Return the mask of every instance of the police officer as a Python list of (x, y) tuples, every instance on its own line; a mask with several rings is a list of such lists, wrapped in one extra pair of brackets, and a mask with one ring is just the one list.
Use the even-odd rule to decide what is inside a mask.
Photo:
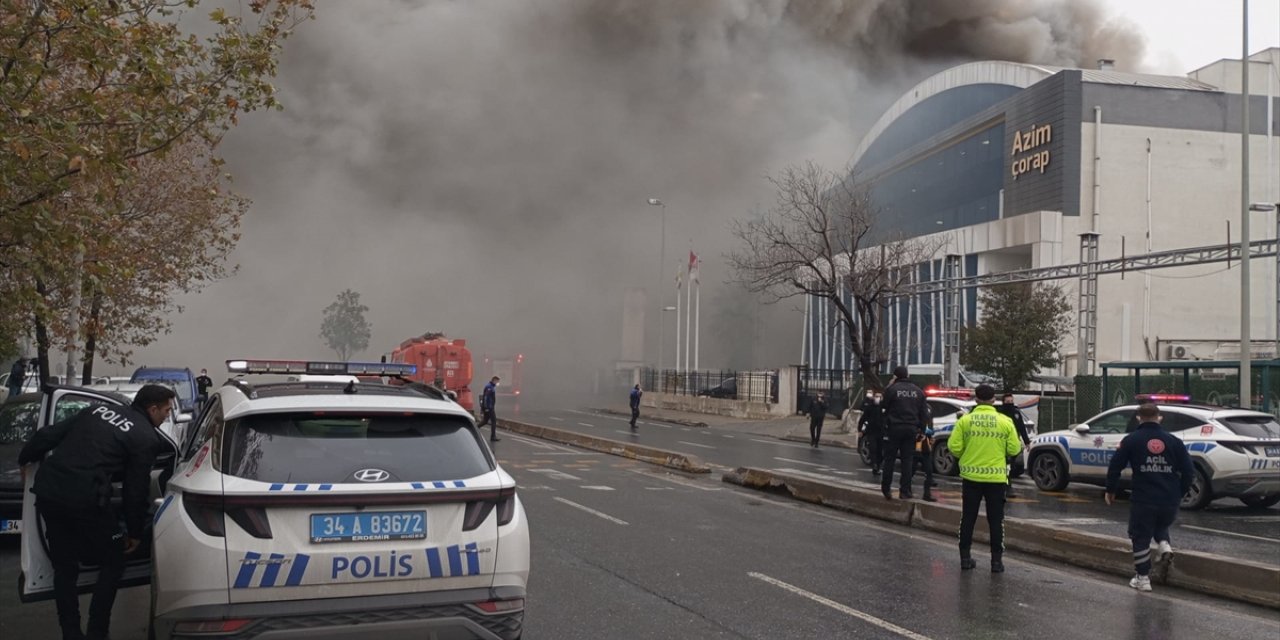
[(19, 357), (13, 364), (7, 382), (8, 397), (13, 397), (20, 394), (24, 384), (26, 375), (27, 359)]
[(869, 391), (866, 395), (862, 404), (858, 427), (861, 439), (866, 439), (868, 456), (871, 463), (871, 470), (873, 475), (879, 475), (882, 456), (882, 441), (884, 434), (883, 397), (880, 391), (873, 392)]
[(884, 443), (884, 455), (882, 479), (882, 492), (886, 499), (892, 499), (891, 491), (894, 459), (899, 458), (901, 465), (899, 499), (908, 499), (912, 497), (911, 490), (917, 436), (923, 433), (930, 420), (930, 413), (924, 392), (909, 379), (907, 366), (897, 366), (894, 371), (894, 381), (884, 390), (884, 412), (886, 427)]
[(826, 414), (828, 410), (828, 405), (822, 392), (818, 392), (810, 404), (809, 410), (810, 420), (809, 428), (811, 444), (812, 448), (819, 448), (821, 433)]
[[(124, 568), (125, 556), (138, 548), (148, 522), (150, 473), (163, 443), (156, 430), (170, 415), (176, 393), (168, 387), (150, 384), (140, 388), (131, 406), (96, 405), (86, 408), (73, 417), (36, 432), (19, 453), (19, 465), (40, 462), (31, 491), (36, 495), (36, 508), (43, 519), (54, 571), (54, 594), (63, 639), (107, 638), (117, 585)], [(81, 633), (77, 583), (80, 560), (99, 565), (99, 576), (92, 595), (86, 634)], [(111, 506), (113, 476), (123, 474), (123, 506), (126, 531), (120, 533), (117, 518)]]
[(207, 374), (207, 369), (201, 369), (200, 374), (195, 381), (198, 388), (198, 403), (202, 406), (208, 399), (208, 390), (213, 385), (213, 381)]
[(1150, 591), (1151, 539), (1158, 532), (1168, 530), (1176, 518), (1182, 498), (1191, 486), (1194, 475), (1194, 467), (1182, 440), (1164, 431), (1160, 426), (1161, 416), (1155, 403), (1143, 403), (1137, 410), (1138, 428), (1123, 439), (1108, 466), (1105, 500), (1108, 505), (1113, 504), (1123, 469), (1132, 468), (1132, 482), (1128, 531), (1132, 544), (1135, 575), (1130, 581), (1130, 586), (1140, 591)]
[(496, 401), (496, 389), (500, 381), (499, 376), (493, 376), (483, 389), (482, 393), (480, 406), (482, 413), (482, 420), (478, 427), (481, 428), (487, 424), (491, 426), (491, 433), (490, 440), (494, 442), (501, 441), (496, 435), (496, 415), (495, 411)]
[(992, 386), (983, 384), (974, 389), (977, 404), (971, 412), (958, 419), (948, 440), (948, 447), (957, 458), (962, 484), (962, 516), (959, 537), (959, 548), (962, 570), (972, 570), (976, 565), (970, 554), (973, 535), (981, 505), (985, 501), (989, 534), (992, 573), (1003, 573), (1003, 515), (1008, 481), (1007, 474), (1007, 459), (1021, 452), (1021, 444), (1011, 420), (994, 409), (995, 391)]
[(630, 429), (637, 430), (636, 422), (640, 414), (640, 404), (643, 393), (640, 384), (636, 384), (630, 393), (629, 400), (631, 412)]
[[(1019, 439), (1022, 443), (1024, 450), (1031, 444), (1024, 414), (1018, 407), (1013, 393), (1007, 392), (1002, 395), (1002, 403), (996, 408), (1000, 413), (1010, 418), (1013, 423)], [(1010, 482), (1007, 491), (1007, 497), (1014, 497), (1011, 480), (1022, 475), (1025, 471), (1025, 464), (1021, 453), (1011, 459), (1011, 469), (1009, 475)]]

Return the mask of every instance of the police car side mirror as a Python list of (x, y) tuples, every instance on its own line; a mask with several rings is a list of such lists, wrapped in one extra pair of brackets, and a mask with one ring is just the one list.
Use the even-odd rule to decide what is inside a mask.
[(450, 399), (456, 402), (458, 397), (456, 392), (452, 390), (446, 390), (445, 393)]
[(1070, 428), (1077, 433), (1082, 435), (1090, 432), (1090, 428), (1088, 424), (1077, 424), (1070, 427)]
[(190, 423), (193, 419), (193, 414), (189, 412), (185, 412), (183, 413), (179, 413), (175, 415), (175, 423), (178, 424)]

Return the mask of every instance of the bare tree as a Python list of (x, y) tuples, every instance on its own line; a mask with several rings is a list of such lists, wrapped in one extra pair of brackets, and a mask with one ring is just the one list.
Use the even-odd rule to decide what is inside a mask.
[(757, 212), (751, 219), (736, 221), (731, 230), (742, 246), (727, 256), (739, 282), (750, 290), (771, 295), (773, 302), (796, 296), (812, 296), (827, 301), (837, 313), (834, 327), (848, 332), (848, 345), (861, 370), (867, 388), (882, 389), (877, 366), (887, 361), (886, 335), (880, 319), (893, 298), (903, 292), (919, 265), (936, 258), (943, 243), (922, 238), (908, 238), (893, 228), (871, 196), (868, 188), (849, 172), (838, 174), (810, 162), (788, 167), (769, 179), (776, 189), (776, 202), (769, 209)]

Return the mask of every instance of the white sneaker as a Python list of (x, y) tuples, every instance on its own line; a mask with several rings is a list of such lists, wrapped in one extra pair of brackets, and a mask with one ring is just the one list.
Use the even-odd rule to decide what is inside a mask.
[(1152, 591), (1151, 583), (1149, 576), (1136, 575), (1130, 580), (1129, 585), (1133, 588), (1139, 591), (1146, 592)]

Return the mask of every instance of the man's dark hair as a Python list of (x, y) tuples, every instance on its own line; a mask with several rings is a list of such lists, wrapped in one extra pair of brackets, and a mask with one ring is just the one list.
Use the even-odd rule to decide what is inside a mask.
[(1010, 398), (1014, 397), (1014, 393), (1010, 391), (1007, 391), (1002, 394), (1002, 398)]
[(494, 376), (491, 378), (491, 382), (501, 381), (500, 380), (500, 378), (498, 376)]
[(132, 403), (133, 407), (140, 410), (145, 411), (149, 408), (156, 405), (168, 405), (177, 395), (173, 389), (166, 386), (154, 384), (146, 384), (136, 394)]
[(993, 400), (995, 397), (995, 389), (991, 385), (981, 384), (975, 390), (975, 396), (978, 400), (989, 401)]
[(1144, 403), (1139, 406), (1137, 413), (1138, 418), (1143, 422), (1148, 422), (1152, 421), (1160, 415), (1157, 405), (1153, 403)]
[(905, 380), (909, 378), (909, 372), (906, 366), (900, 365), (894, 368), (893, 374), (896, 379)]

